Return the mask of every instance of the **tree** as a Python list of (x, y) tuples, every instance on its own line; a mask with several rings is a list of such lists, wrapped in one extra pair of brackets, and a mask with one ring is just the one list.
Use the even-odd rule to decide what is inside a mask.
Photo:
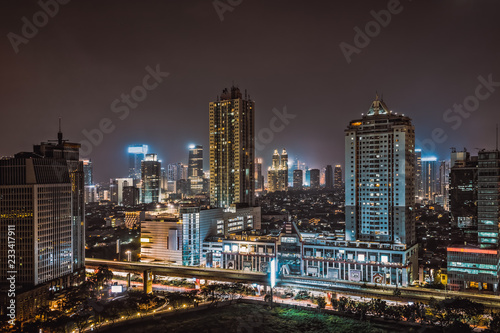
[(326, 302), (325, 297), (317, 297), (316, 300), (317, 304), (319, 309), (324, 309), (326, 306)]

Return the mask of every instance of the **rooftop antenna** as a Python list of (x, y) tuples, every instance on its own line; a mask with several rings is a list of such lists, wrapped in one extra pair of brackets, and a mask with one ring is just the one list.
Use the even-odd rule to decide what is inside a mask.
[(62, 145), (63, 141), (63, 136), (61, 128), (61, 119), (63, 118), (59, 117), (59, 125), (58, 140), (58, 144), (61, 145)]

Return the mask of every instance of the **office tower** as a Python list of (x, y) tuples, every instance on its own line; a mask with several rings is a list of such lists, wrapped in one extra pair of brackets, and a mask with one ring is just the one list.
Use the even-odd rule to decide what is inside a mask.
[(147, 154), (141, 165), (142, 185), (142, 192), (141, 199), (143, 203), (160, 202), (160, 188), (161, 166), (161, 162), (157, 158), (157, 154)]
[(183, 170), (182, 172), (183, 167), (182, 163), (175, 163), (171, 164), (167, 164), (167, 180), (170, 181), (176, 181), (182, 179), (183, 179)]
[(122, 205), (126, 207), (132, 207), (138, 205), (139, 201), (140, 194), (139, 192), (139, 188), (138, 188), (134, 186), (124, 186), (123, 189), (123, 194)]
[(483, 150), (478, 152), (478, 199), (477, 203), (478, 215), (478, 243), (481, 248), (492, 248), (498, 250), (499, 246), (500, 202), (500, 154), (498, 150), (494, 151), (487, 151)]
[(246, 93), (244, 97), (238, 88), (233, 86), (230, 91), (224, 88), (221, 96), (216, 101), (209, 104), (210, 114), (210, 203), (213, 207), (227, 208), (234, 203), (243, 203), (254, 206), (254, 189), (255, 185), (254, 174), (254, 142), (255, 138), (254, 125), (254, 114), (255, 104)]
[(123, 203), (123, 189), (128, 186), (133, 186), (134, 182), (132, 178), (117, 178), (115, 179), (111, 179), (110, 182), (111, 201), (117, 204), (118, 205), (122, 205)]
[(268, 169), (268, 188), (269, 192), (282, 191), (286, 191), (288, 188), (288, 154), (284, 148), (280, 156), (277, 149), (274, 152), (272, 160), (272, 165)]
[(116, 183), (112, 180), (110, 180), (109, 191), (109, 201), (112, 203), (117, 205), (118, 203), (118, 184)]
[(422, 158), (421, 149), (415, 149), (415, 196), (417, 201), (421, 202), (424, 196), (423, 192), (422, 163)]
[(306, 165), (305, 174), (305, 180), (304, 185), (308, 187), (310, 187), (310, 170)]
[(325, 169), (325, 188), (328, 189), (333, 189), (334, 187), (334, 178), (333, 169), (331, 165), (327, 165)]
[(85, 204), (97, 202), (99, 201), (98, 189), (96, 185), (89, 185), (84, 187), (85, 189), (85, 195), (84, 193), (85, 199)]
[(343, 187), (342, 169), (341, 165), (335, 165), (334, 174), (334, 189), (337, 191), (341, 191)]
[[(490, 290), (494, 292), (498, 291), (500, 261), (498, 229), (500, 218), (499, 212), (500, 204), (500, 152), (496, 150), (489, 151), (483, 150), (478, 152), (477, 183), (477, 214), (478, 246), (455, 246), (447, 248), (447, 260), (449, 283), (454, 291), (473, 288)], [(462, 164), (455, 161), (454, 170)], [(467, 166), (467, 157), (465, 161)]]
[(415, 140), (414, 129), (410, 118), (392, 113), (383, 101), (377, 97), (366, 114), (360, 119), (351, 121), (345, 133), (346, 179), (345, 185), (346, 223), (346, 241), (370, 241), (400, 244), (411, 246), (415, 243), (415, 229), (413, 209), (414, 203), (414, 144)]
[(261, 158), (256, 158), (255, 161), (255, 176), (254, 174), (255, 180), (255, 190), (258, 191), (263, 191), (264, 187), (264, 177), (262, 173), (262, 167), (263, 159)]
[(441, 187), (440, 182), (440, 163), (436, 157), (421, 157), (422, 168), (421, 172), (422, 192), (423, 202), (427, 204), (428, 203), (435, 203), (435, 197), (440, 194)]
[(82, 160), (83, 166), (84, 180), (84, 184), (85, 186), (94, 185), (93, 176), (93, 169), (91, 160), (87, 159), (83, 159), (85, 160)]
[(448, 161), (439, 161), (439, 178), (438, 182), (439, 186), (438, 193), (435, 197), (434, 202), (442, 206), (444, 210), (449, 210), (449, 180), (450, 166)]
[(2, 216), (1, 225), (3, 234), (8, 235), (8, 225), (12, 226), (16, 236), (16, 269), (7, 269), (7, 236), (4, 245), (0, 248), (2, 268), (0, 272), (3, 282), (8, 277), (7, 270), (17, 270), (16, 283), (22, 286), (34, 286), (68, 274), (73, 273), (72, 250), (72, 215), (71, 206), (72, 202), (71, 183), (68, 166), (64, 159), (56, 158), (42, 158), (32, 153), (18, 153), (14, 158), (0, 161), (0, 207)]
[(203, 242), (213, 228), (214, 230), (216, 221), (223, 218), (223, 209), (208, 209), (204, 210), (197, 206), (191, 205), (184, 205), (180, 207), (179, 212), (180, 221), (182, 224), (182, 264), (185, 266), (198, 266), (201, 264), (202, 250), (202, 246)]
[(296, 189), (302, 189), (303, 187), (303, 170), (297, 169), (295, 170), (293, 170), (293, 188)]
[(452, 225), (459, 228), (477, 229), (477, 213), (478, 175), (478, 163), (477, 156), (471, 158), (469, 153), (460, 160), (460, 163), (456, 163), (451, 167), (450, 176), (449, 199), (451, 216), (452, 220)]
[(309, 169), (310, 175), (310, 188), (313, 189), (319, 189), (320, 187), (320, 170), (318, 169), (311, 169), (310, 171)]
[(141, 179), (141, 163), (144, 159), (148, 151), (148, 145), (133, 145), (128, 147), (129, 161), (129, 177), (137, 181)]
[(190, 190), (191, 194), (200, 194), (203, 190), (203, 147), (200, 145), (191, 145), (189, 148), (188, 173), (188, 178), (190, 185)]
[(34, 146), (35, 153), (46, 158), (65, 159), (68, 166), (72, 187), (72, 214), (71, 212), (73, 227), (72, 226), (73, 247), (73, 267), (78, 276), (84, 280), (85, 276), (85, 200), (83, 163), (79, 159), (80, 144), (68, 142), (68, 140), (63, 140), (63, 134), (59, 125), (58, 139), (53, 141), (43, 142), (39, 145)]

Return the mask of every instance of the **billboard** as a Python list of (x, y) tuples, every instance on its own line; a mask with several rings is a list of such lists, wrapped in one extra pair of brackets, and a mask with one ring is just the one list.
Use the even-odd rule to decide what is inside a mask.
[(350, 281), (354, 281), (357, 282), (361, 281), (362, 272), (358, 270), (351, 270), (350, 273)]
[(111, 292), (114, 293), (122, 293), (123, 291), (123, 286), (119, 285), (115, 285), (111, 286)]
[(382, 284), (384, 282), (384, 278), (383, 274), (378, 272), (374, 272), (372, 276), (372, 281), (373, 283)]

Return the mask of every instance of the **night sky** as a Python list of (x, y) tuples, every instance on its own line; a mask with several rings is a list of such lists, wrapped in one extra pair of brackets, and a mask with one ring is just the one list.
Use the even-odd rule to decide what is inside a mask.
[[(59, 7), (59, 12), (45, 22), (37, 1), (3, 0), (0, 5), (2, 41), (0, 45), (2, 76), (0, 83), (1, 126), (0, 156), (31, 150), (34, 143), (56, 138), (58, 118), (63, 117), (63, 131), (66, 138), (78, 142), (85, 139), (83, 131), (96, 129), (105, 118), (109, 119), (101, 144), (93, 146), (89, 156), (94, 164), (94, 174), (98, 181), (127, 175), (126, 146), (130, 144), (148, 144), (164, 163), (187, 162), (189, 144), (202, 144), (205, 148), (205, 169), (208, 165), (208, 103), (233, 83), (246, 90), (256, 103), (256, 134), (270, 127), (274, 108), (296, 116), (255, 154), (269, 163), (274, 148), (286, 148), (291, 158), (298, 157), (312, 167), (320, 168), (328, 164), (344, 163), (344, 130), (349, 122), (367, 111), (377, 91), (394, 112), (403, 113), (413, 119), (418, 140), (430, 143), (433, 130), (437, 134), (426, 154), (448, 159), (450, 147), (467, 148), (474, 153), (480, 148), (494, 148), (495, 125), (500, 119), (500, 4), (497, 0), (413, 1), (365, 1), (219, 0), (216, 4), (231, 8), (219, 15), (211, 0), (181, 1), (73, 0)], [(153, 78), (147, 82), (151, 90), (126, 116), (122, 102), (118, 101), (113, 113), (112, 103), (142, 84), (145, 76), (159, 65), (159, 71), (170, 73), (157, 85)], [(378, 12), (389, 8), (393, 11), (389, 24), (371, 24), (369, 44), (361, 40), (348, 63), (339, 45), (343, 42), (355, 47), (355, 26), (364, 32), (366, 24), (375, 20), (370, 11)], [(34, 15), (39, 21), (38, 33), (22, 40), (23, 16), (31, 24)], [(465, 101), (470, 112), (455, 113), (447, 110)], [(480, 87), (479, 76), (494, 83)]]

